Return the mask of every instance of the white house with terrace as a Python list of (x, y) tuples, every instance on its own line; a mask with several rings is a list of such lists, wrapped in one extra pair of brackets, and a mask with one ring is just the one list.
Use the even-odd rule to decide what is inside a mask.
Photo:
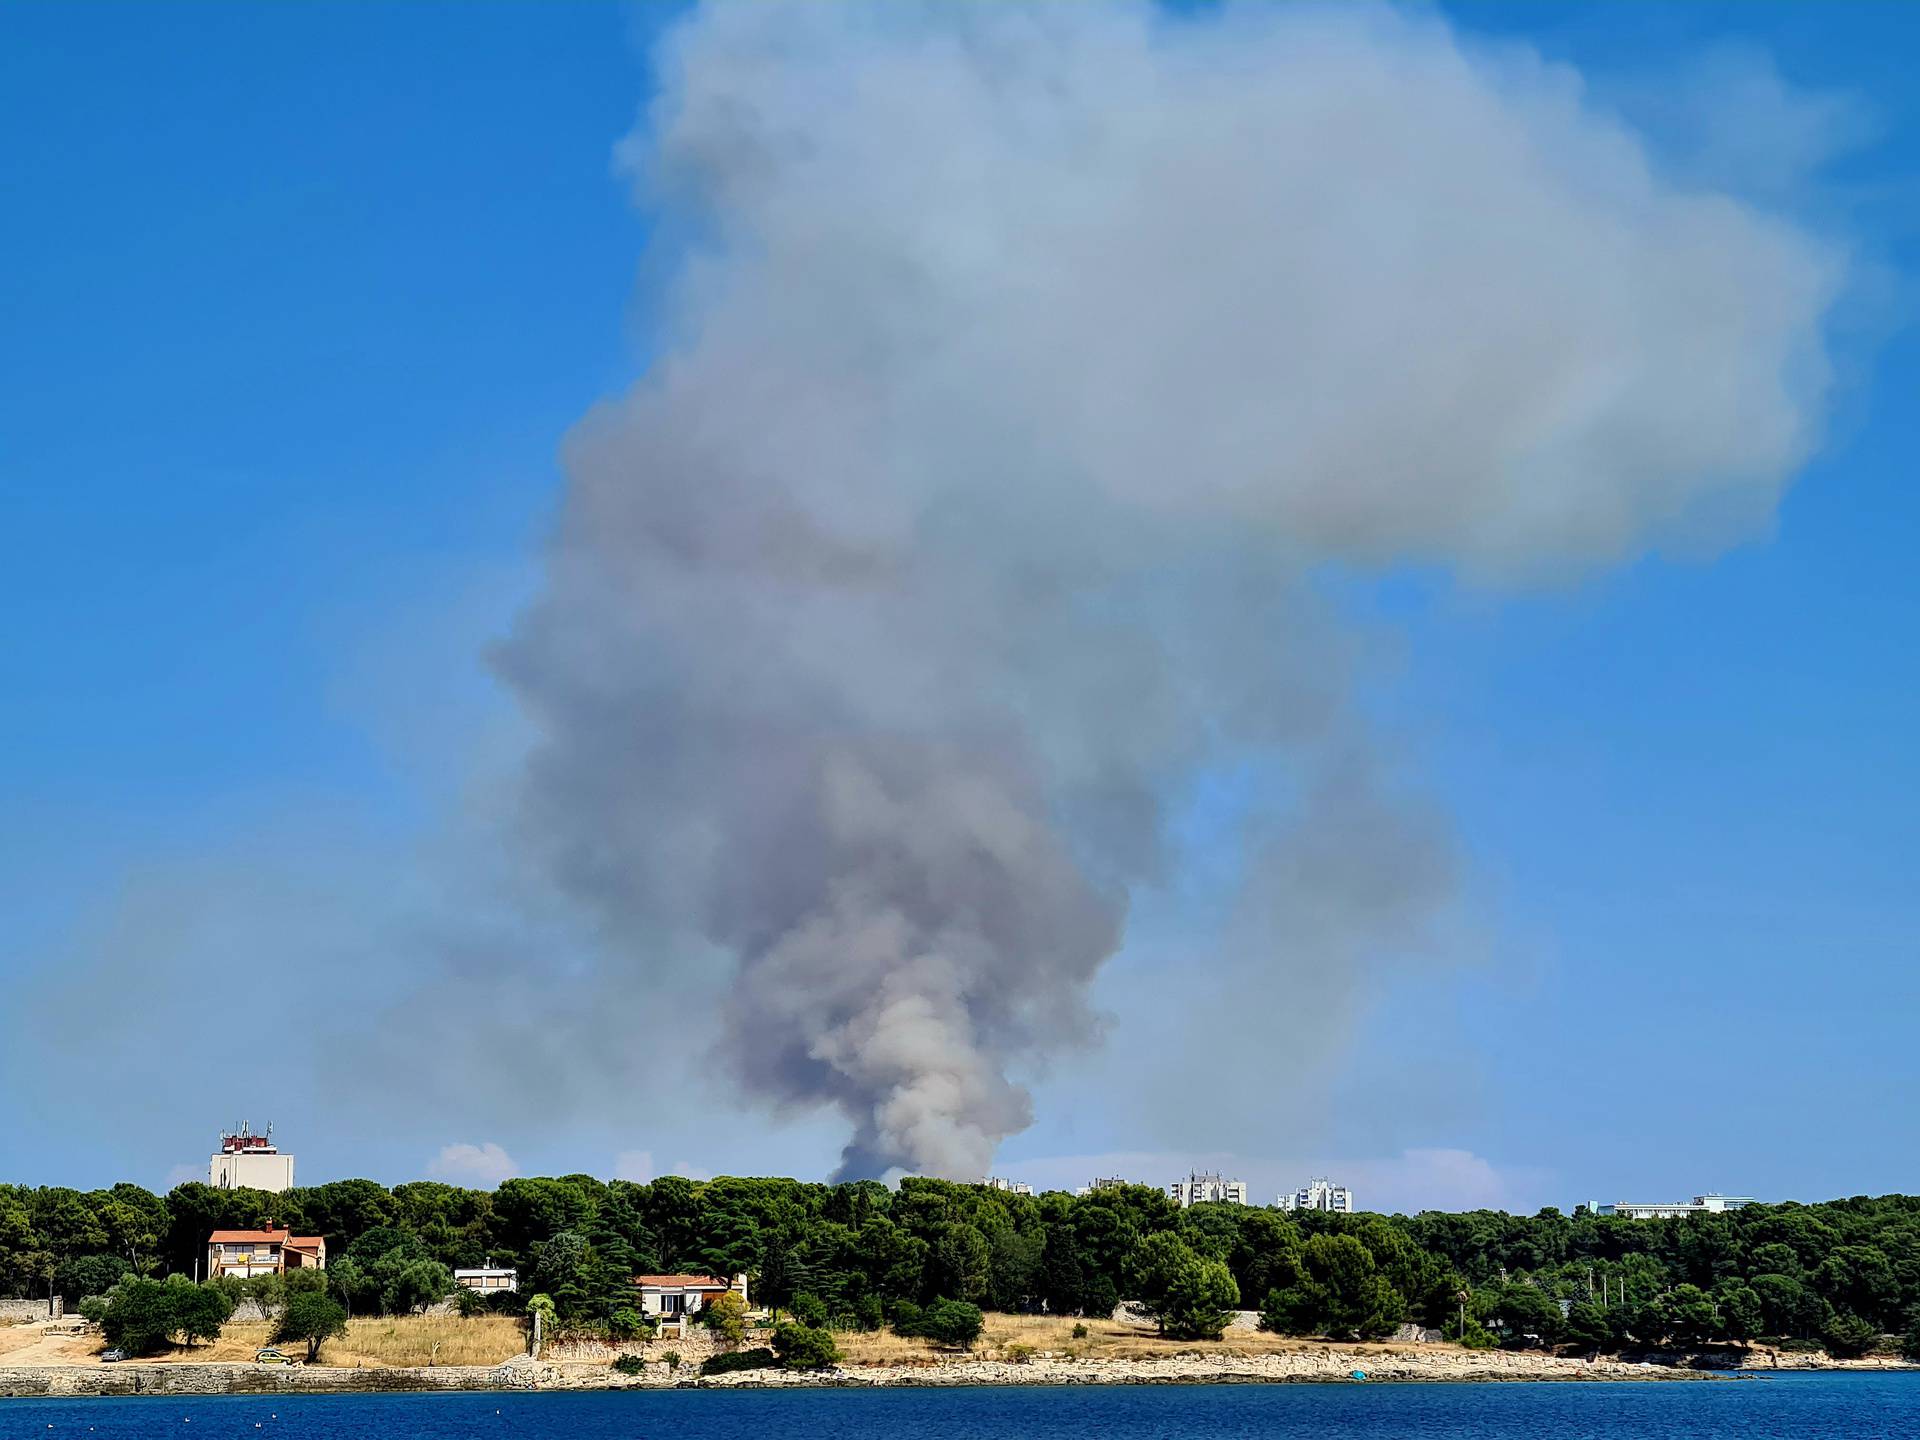
[(744, 1273), (734, 1276), (731, 1282), (719, 1277), (695, 1274), (636, 1275), (632, 1282), (638, 1294), (640, 1312), (661, 1324), (677, 1324), (705, 1309), (721, 1296), (728, 1293), (739, 1294), (744, 1305), (747, 1300), (747, 1279)]

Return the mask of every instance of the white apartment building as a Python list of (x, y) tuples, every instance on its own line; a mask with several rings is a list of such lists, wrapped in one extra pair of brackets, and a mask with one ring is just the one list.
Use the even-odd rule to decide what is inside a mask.
[(1178, 1206), (1185, 1208), (1202, 1203), (1230, 1203), (1243, 1205), (1247, 1203), (1248, 1187), (1244, 1181), (1225, 1179), (1217, 1173), (1194, 1172), (1185, 1179), (1175, 1182), (1168, 1187), (1168, 1192)]
[(989, 1177), (982, 1182), (987, 1188), (1017, 1195), (1032, 1195), (1034, 1191), (1031, 1184), (998, 1177)]
[(1353, 1213), (1354, 1207), (1351, 1189), (1343, 1185), (1334, 1185), (1326, 1177), (1315, 1177), (1305, 1186), (1293, 1192), (1282, 1194), (1276, 1200), (1277, 1208), (1288, 1211), (1318, 1211), (1338, 1213)]
[(211, 1157), (208, 1184), (215, 1189), (255, 1189), (271, 1193), (282, 1193), (294, 1187), (294, 1156), (278, 1151), (271, 1141), (271, 1125), (265, 1135), (254, 1135), (243, 1122), (235, 1133), (222, 1134), (220, 1150)]
[(1618, 1202), (1611, 1204), (1586, 1203), (1589, 1213), (1639, 1219), (1676, 1218), (1697, 1214), (1722, 1213), (1761, 1203), (1753, 1198), (1709, 1193), (1695, 1196), (1688, 1202)]

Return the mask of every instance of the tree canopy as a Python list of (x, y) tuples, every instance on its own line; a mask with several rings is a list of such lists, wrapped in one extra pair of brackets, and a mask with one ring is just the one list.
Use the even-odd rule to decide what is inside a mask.
[(809, 1328), (873, 1327), (942, 1302), (985, 1310), (1107, 1316), (1121, 1298), (1142, 1302), (1171, 1333), (1212, 1334), (1234, 1308), (1258, 1309), (1263, 1324), (1295, 1334), (1383, 1335), (1405, 1319), (1513, 1344), (1648, 1345), (1779, 1337), (1853, 1346), (1863, 1335), (1904, 1334), (1920, 1323), (1920, 1198), (1897, 1196), (1767, 1206), (1657, 1221), (1586, 1215), (1427, 1212), (1411, 1216), (1301, 1214), (1215, 1203), (1179, 1210), (1163, 1192), (1144, 1186), (1030, 1195), (928, 1179), (827, 1185), (781, 1179), (664, 1177), (647, 1184), (572, 1176), (512, 1179), (490, 1192), (425, 1181), (388, 1187), (352, 1179), (275, 1194), (185, 1184), (160, 1197), (127, 1183), (94, 1191), (0, 1185), (0, 1295), (131, 1296), (120, 1322), (130, 1335), (155, 1333), (139, 1312), (153, 1297), (131, 1283), (194, 1273), (212, 1229), (271, 1225), (325, 1237), (333, 1260), (324, 1277), (291, 1272), (274, 1302), (309, 1284), (352, 1313), (414, 1309), (447, 1295), (451, 1269), (492, 1263), (521, 1269), (522, 1292), (486, 1303), (519, 1308), (535, 1289), (551, 1296), (562, 1324), (632, 1327), (634, 1273), (747, 1273), (756, 1302), (803, 1313)]

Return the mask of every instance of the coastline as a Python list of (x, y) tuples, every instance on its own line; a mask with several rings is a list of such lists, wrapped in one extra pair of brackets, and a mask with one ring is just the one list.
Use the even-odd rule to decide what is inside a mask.
[(97, 1397), (149, 1395), (294, 1394), (532, 1390), (536, 1391), (812, 1388), (913, 1388), (973, 1386), (1354, 1383), (1352, 1371), (1364, 1371), (1368, 1383), (1419, 1382), (1479, 1383), (1678, 1380), (1715, 1378), (1715, 1372), (1620, 1360), (1568, 1360), (1550, 1356), (1485, 1352), (1364, 1351), (1330, 1347), (1284, 1355), (1182, 1355), (1150, 1360), (951, 1360), (936, 1364), (847, 1366), (819, 1372), (749, 1371), (704, 1377), (683, 1373), (625, 1377), (604, 1364), (518, 1360), (495, 1366), (374, 1367), (326, 1366), (267, 1367), (243, 1363), (122, 1363), (116, 1365), (0, 1367), (0, 1398)]

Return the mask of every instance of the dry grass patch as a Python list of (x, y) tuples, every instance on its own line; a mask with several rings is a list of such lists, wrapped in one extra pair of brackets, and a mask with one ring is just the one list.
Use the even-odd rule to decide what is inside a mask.
[(466, 1365), (492, 1366), (527, 1351), (525, 1324), (515, 1316), (487, 1315), (464, 1319), (454, 1314), (384, 1318), (368, 1317), (351, 1320), (346, 1337), (328, 1342), (321, 1352), (324, 1362), (333, 1365), (385, 1366)]
[[(361, 1317), (350, 1320), (346, 1336), (327, 1341), (321, 1351), (321, 1364), (348, 1367), (422, 1367), (430, 1365), (494, 1365), (526, 1351), (525, 1329), (517, 1317), (489, 1315), (465, 1319), (452, 1315)], [(229, 1322), (218, 1340), (187, 1350), (179, 1347), (150, 1359), (166, 1363), (249, 1363), (258, 1349), (272, 1343), (272, 1322)], [(289, 1342), (280, 1347), (298, 1360), (305, 1355), (304, 1344)]]
[[(1067, 1355), (1079, 1359), (1107, 1360), (1151, 1359), (1181, 1354), (1248, 1355), (1279, 1353), (1302, 1348), (1304, 1342), (1255, 1330), (1229, 1330), (1220, 1342), (1163, 1339), (1148, 1329), (1107, 1320), (987, 1313), (983, 1332), (972, 1353), (977, 1358), (1018, 1361), (1042, 1354)], [(882, 1332), (837, 1335), (836, 1339), (848, 1363), (862, 1365), (932, 1365), (962, 1358), (962, 1352), (944, 1349), (930, 1341)], [(1075, 1339), (1075, 1326), (1086, 1326), (1087, 1336)]]

